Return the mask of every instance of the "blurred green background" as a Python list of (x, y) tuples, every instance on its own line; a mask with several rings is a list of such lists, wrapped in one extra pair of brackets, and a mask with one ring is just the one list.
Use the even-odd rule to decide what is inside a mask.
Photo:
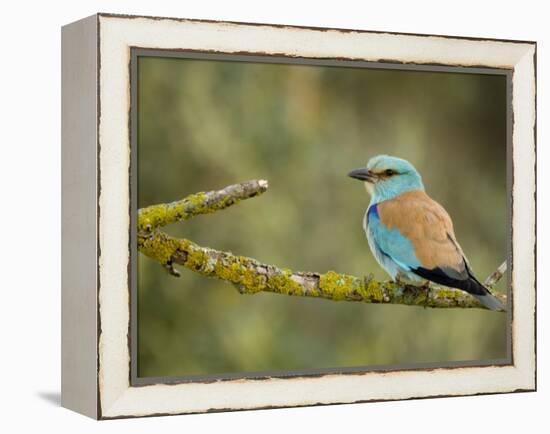
[[(370, 199), (361, 184), (345, 176), (349, 170), (364, 165), (371, 156), (386, 153), (410, 160), (422, 174), (427, 192), (447, 209), (454, 221), (456, 234), (480, 279), (485, 279), (507, 256), (506, 129), (506, 78), (495, 75), (428, 72), (138, 57), (138, 207), (173, 201), (195, 192), (216, 189), (242, 181), (261, 178), (269, 180), (269, 192), (223, 211), (167, 227), (167, 232), (216, 249), (226, 250), (294, 270), (335, 271), (360, 276), (372, 273), (379, 279), (388, 278), (372, 257), (360, 222)], [(205, 278), (183, 268), (179, 279), (170, 276), (159, 264), (140, 254), (138, 268), (138, 373), (139, 377), (209, 374), (506, 358), (506, 315), (482, 310), (442, 310), (328, 301), (261, 293), (253, 296), (240, 296), (230, 283)], [(505, 292), (505, 278), (497, 288)]]

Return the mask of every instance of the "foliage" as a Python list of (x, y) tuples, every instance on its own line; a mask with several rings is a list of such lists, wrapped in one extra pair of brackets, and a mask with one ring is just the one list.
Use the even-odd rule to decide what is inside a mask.
[[(270, 194), (226, 210), (166, 228), (172, 235), (295, 270), (333, 270), (358, 277), (372, 272), (377, 279), (387, 278), (371, 257), (360, 223), (369, 198), (359, 184), (346, 177), (348, 170), (365, 164), (369, 157), (383, 152), (411, 160), (422, 174), (428, 193), (445, 206), (453, 218), (457, 236), (481, 280), (492, 272), (507, 253), (506, 141), (506, 84), (503, 76), (224, 62), (154, 58), (139, 58), (138, 207), (171, 201), (197, 191), (212, 190), (246, 179), (269, 178)], [(246, 298), (226, 289), (225, 284), (182, 269), (180, 279), (174, 279), (155, 262), (139, 254), (138, 299), (139, 369), (141, 376), (187, 375), (250, 371), (261, 371), (503, 358), (506, 351), (506, 315), (479, 310), (440, 310), (344, 303), (261, 294)]]

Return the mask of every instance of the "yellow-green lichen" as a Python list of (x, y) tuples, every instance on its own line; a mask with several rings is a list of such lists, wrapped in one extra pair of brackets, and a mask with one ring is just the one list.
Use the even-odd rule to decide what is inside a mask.
[(274, 292), (287, 295), (303, 295), (303, 288), (299, 283), (292, 279), (292, 271), (287, 269), (282, 269), (275, 272), (269, 276), (268, 281), (268, 286), (271, 291)]
[(174, 208), (173, 216), (181, 216), (177, 219), (185, 219), (191, 216), (205, 213), (210, 212), (207, 203), (207, 196), (205, 192), (200, 192), (189, 196), (183, 200), (173, 204)]
[(179, 241), (168, 237), (162, 233), (156, 232), (147, 237), (138, 237), (138, 247), (141, 252), (165, 265), (170, 261), (173, 255), (177, 250), (179, 245)]
[(137, 226), (138, 232), (148, 232), (162, 225), (162, 223), (166, 216), (167, 205), (163, 204), (159, 204), (161, 205), (156, 205), (145, 208), (139, 210), (138, 215), (138, 219)]
[(242, 199), (229, 196), (225, 196), (218, 198), (213, 198), (208, 193), (200, 192), (191, 195), (180, 201), (164, 204), (153, 205), (139, 210), (137, 228), (139, 232), (149, 232), (155, 229), (177, 221), (185, 220), (196, 215), (212, 213), (221, 210), (239, 202)]
[(191, 195), (180, 201), (172, 203), (168, 207), (168, 212), (167, 219), (169, 223), (180, 220), (184, 220), (196, 215), (213, 213), (226, 208), (241, 201), (239, 198), (228, 196), (218, 197), (214, 197), (210, 194), (201, 192), (195, 194)]
[(356, 278), (344, 274), (340, 274), (333, 271), (320, 275), (319, 283), (319, 287), (324, 296), (328, 296), (333, 300), (337, 301), (340, 300), (344, 300), (351, 297), (352, 293), (360, 288)]
[(239, 286), (240, 292), (251, 294), (264, 290), (266, 285), (265, 278), (258, 271), (250, 258), (239, 256), (232, 256), (218, 259), (214, 266), (213, 275), (220, 279), (228, 281)]
[(206, 193), (200, 192), (189, 196), (181, 201), (173, 202), (169, 204), (159, 204), (140, 209), (138, 213), (138, 231), (143, 231), (147, 232), (174, 222), (179, 220), (183, 220), (187, 219), (193, 215), (204, 213), (206, 208)]
[(187, 253), (186, 259), (184, 265), (190, 269), (197, 271), (202, 269), (206, 263), (207, 259), (205, 252), (201, 249), (192, 248), (188, 242), (182, 242), (182, 250)]
[[(137, 226), (138, 250), (171, 270), (173, 261), (205, 276), (213, 277), (233, 283), (241, 292), (251, 294), (263, 291), (289, 295), (321, 297), (333, 300), (342, 300), (438, 307), (481, 307), (477, 300), (464, 292), (444, 287), (432, 287), (429, 298), (425, 289), (410, 286), (397, 282), (380, 282), (371, 278), (363, 279), (330, 271), (324, 274), (310, 273), (294, 273), (290, 270), (264, 265), (251, 258), (201, 247), (188, 240), (180, 240), (173, 238), (162, 232), (158, 228), (173, 222), (187, 219), (195, 215), (211, 213), (225, 208), (264, 191), (249, 191), (246, 187), (215, 192), (193, 194), (182, 200), (168, 204), (155, 205), (139, 210)], [(501, 300), (506, 304), (506, 296), (498, 295)]]
[[(259, 273), (257, 269), (249, 263), (245, 264), (247, 265), (242, 265), (242, 273), (240, 283), (245, 288), (247, 293), (256, 293), (261, 291), (266, 288), (267, 280), (265, 276)], [(247, 257), (246, 262), (251, 262)]]
[(368, 301), (380, 303), (385, 301), (385, 290), (382, 283), (377, 281), (373, 279), (369, 279), (367, 283), (359, 286), (358, 293), (362, 296), (365, 301)]

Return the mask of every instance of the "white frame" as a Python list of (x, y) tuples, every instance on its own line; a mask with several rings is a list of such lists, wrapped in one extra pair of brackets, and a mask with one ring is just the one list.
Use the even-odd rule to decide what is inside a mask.
[[(81, 46), (65, 42), (64, 62), (89, 55), (96, 76), (96, 107), (98, 164), (86, 170), (97, 175), (97, 244), (89, 248), (98, 252), (97, 261), (89, 266), (97, 268), (97, 316), (94, 323), (75, 313), (77, 301), (68, 300), (64, 306), (64, 370), (63, 405), (93, 417), (106, 419), (120, 417), (203, 412), (227, 409), (245, 409), (339, 403), (536, 390), (535, 321), (535, 243), (536, 239), (535, 192), (535, 87), (536, 43), (530, 42), (483, 40), (450, 37), (333, 30), (264, 25), (106, 15), (100, 14), (65, 27), (63, 34), (73, 41), (82, 38)], [(272, 54), (313, 58), (346, 58), (374, 62), (390, 59), (397, 63), (429, 64), (513, 69), (513, 99), (513, 179), (522, 181), (513, 183), (513, 252), (512, 287), (522, 289), (513, 293), (512, 331), (513, 365), (504, 366), (468, 367), (386, 372), (370, 372), (350, 375), (330, 374), (314, 377), (258, 380), (242, 379), (205, 383), (196, 382), (131, 386), (128, 335), (130, 315), (128, 266), (129, 260), (129, 165), (130, 47), (175, 50), (195, 50), (228, 53), (244, 52), (261, 55)], [(95, 330), (85, 338), (87, 354), (91, 354), (95, 338), (95, 365), (83, 367), (70, 365), (70, 358), (85, 344), (75, 342), (79, 333), (65, 330), (77, 325)], [(67, 124), (71, 115), (67, 114), (63, 149), (73, 147), (71, 132), (76, 126)], [(64, 83), (64, 105), (71, 105), (70, 84)], [(71, 279), (69, 271), (64, 281), (64, 296)], [(74, 266), (67, 257), (62, 266)], [(89, 38), (96, 38), (95, 52)], [(71, 201), (64, 188), (64, 201)], [(87, 285), (78, 291), (93, 291)], [(92, 54), (82, 50), (85, 44)]]

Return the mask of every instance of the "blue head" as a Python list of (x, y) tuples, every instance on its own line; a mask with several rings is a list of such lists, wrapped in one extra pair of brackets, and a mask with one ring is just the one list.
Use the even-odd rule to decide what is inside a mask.
[(366, 167), (353, 170), (347, 176), (364, 181), (367, 190), (371, 195), (371, 203), (378, 203), (395, 197), (405, 192), (416, 190), (424, 190), (424, 188), (421, 177), (413, 165), (404, 159), (386, 155), (378, 155), (369, 160)]

